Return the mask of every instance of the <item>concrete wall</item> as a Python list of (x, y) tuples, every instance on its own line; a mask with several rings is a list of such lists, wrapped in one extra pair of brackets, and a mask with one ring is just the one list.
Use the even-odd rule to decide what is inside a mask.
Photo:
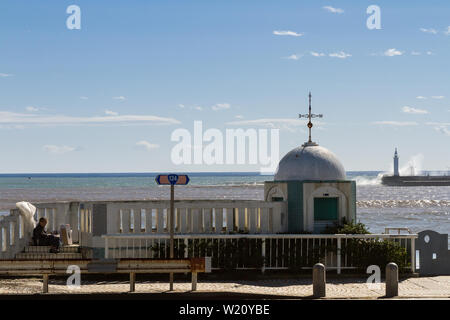
[(279, 182), (271, 181), (265, 182), (264, 197), (265, 201), (272, 201), (280, 198), (287, 202), (288, 206), (288, 231), (292, 233), (302, 232), (306, 231), (311, 232), (320, 232), (326, 225), (332, 223), (327, 221), (317, 222), (314, 221), (314, 198), (319, 197), (337, 197), (339, 200), (339, 218), (340, 222), (344, 217), (348, 221), (356, 221), (356, 183), (353, 181), (283, 181)]

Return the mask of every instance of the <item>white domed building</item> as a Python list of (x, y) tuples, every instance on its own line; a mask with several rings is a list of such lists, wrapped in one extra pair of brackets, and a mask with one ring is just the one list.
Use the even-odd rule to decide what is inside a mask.
[(274, 177), (274, 181), (265, 182), (265, 189), (264, 193), (265, 201), (288, 201), (288, 233), (305, 232), (319, 233), (327, 226), (343, 220), (356, 221), (356, 181), (347, 180), (345, 169), (335, 154), (311, 140), (312, 117), (323, 117), (319, 115), (311, 115), (311, 94), (310, 97), (309, 114), (299, 116), (308, 117), (309, 141), (287, 153), (280, 161)]

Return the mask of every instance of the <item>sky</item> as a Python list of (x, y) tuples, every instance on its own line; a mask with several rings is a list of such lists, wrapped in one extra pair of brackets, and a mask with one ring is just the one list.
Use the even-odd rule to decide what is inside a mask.
[[(390, 170), (394, 149), (398, 147), (401, 166), (411, 159), (421, 159), (421, 168), (428, 170), (450, 170), (450, 6), (447, 0), (415, 1), (165, 1), (44, 1), (2, 0), (0, 6), (0, 173), (227, 171), (259, 171), (259, 164), (175, 164), (171, 155), (176, 142), (170, 138), (175, 130), (184, 128), (194, 135), (194, 121), (202, 121), (204, 130), (217, 129), (225, 135), (227, 129), (279, 129), (279, 157), (308, 140), (306, 120), (297, 118), (308, 111), (308, 91), (312, 92), (312, 112), (323, 114), (323, 119), (314, 119), (313, 140), (335, 153), (347, 171), (372, 170)], [(367, 7), (376, 4), (380, 9), (380, 29), (369, 29)], [(66, 23), (72, 12), (65, 11), (71, 4), (80, 7), (80, 29), (69, 29)]]

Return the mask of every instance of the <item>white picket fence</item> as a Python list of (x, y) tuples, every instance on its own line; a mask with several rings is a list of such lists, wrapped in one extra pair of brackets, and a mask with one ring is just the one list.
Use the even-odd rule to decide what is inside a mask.
[[(252, 200), (181, 200), (175, 202), (175, 233), (214, 233), (219, 234), (239, 231), (253, 233), (278, 233), (287, 231), (287, 204), (283, 202), (271, 202)], [(161, 201), (131, 202), (111, 202), (107, 204), (107, 234), (127, 234), (168, 233), (170, 206), (169, 201), (159, 200)]]
[[(406, 248), (409, 254), (406, 263), (410, 263), (411, 272), (414, 272), (416, 267), (415, 242), (418, 234), (399, 234), (395, 235), (385, 234), (350, 235), (339, 234), (333, 235), (286, 234), (175, 234), (174, 239), (177, 256), (187, 258), (205, 256), (211, 256), (214, 269), (223, 269), (237, 252), (221, 252), (227, 245), (235, 248), (246, 244), (238, 242), (244, 240), (253, 241), (248, 250), (244, 249), (244, 257), (235, 259), (236, 264), (230, 267), (234, 269), (244, 269), (279, 270), (293, 268), (311, 268), (312, 264), (316, 263), (317, 256), (313, 256), (322, 249), (320, 262), (324, 263), (327, 269), (336, 270), (339, 275), (343, 269), (355, 269), (356, 267), (351, 265), (349, 256), (341, 253), (342, 248), (345, 248), (349, 240), (362, 239), (369, 241), (375, 241), (388, 240), (396, 242), (402, 247)], [(169, 244), (170, 238), (168, 234), (118, 234), (102, 236), (105, 240), (105, 258), (169, 258)], [(252, 263), (262, 257), (261, 266), (256, 266)], [(250, 261), (246, 261), (246, 257), (254, 257)], [(210, 243), (207, 247), (201, 248), (206, 243)], [(257, 252), (250, 252), (253, 250), (260, 250)]]

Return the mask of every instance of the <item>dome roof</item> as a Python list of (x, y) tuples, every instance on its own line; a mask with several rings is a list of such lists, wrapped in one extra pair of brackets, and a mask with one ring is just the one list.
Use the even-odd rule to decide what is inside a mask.
[(346, 176), (345, 169), (336, 156), (330, 151), (325, 148), (314, 144), (312, 145), (305, 144), (290, 151), (283, 157), (279, 163), (274, 179), (275, 181), (298, 180), (296, 181), (307, 180), (345, 180)]

